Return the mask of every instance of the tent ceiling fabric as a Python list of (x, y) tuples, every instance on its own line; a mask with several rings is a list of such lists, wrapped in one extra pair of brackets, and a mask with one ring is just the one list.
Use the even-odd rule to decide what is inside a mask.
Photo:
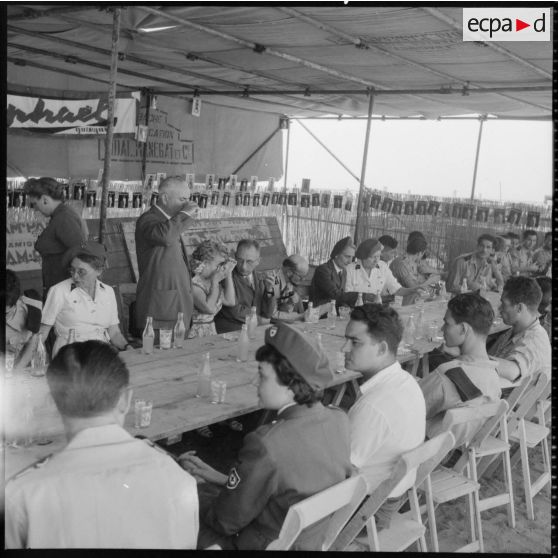
[[(367, 88), (375, 89), (374, 114), (390, 116), (423, 116), (430, 118), (462, 114), (490, 114), (502, 117), (551, 117), (552, 42), (463, 43), (461, 30), (462, 8), (447, 7), (435, 8), (399, 6), (341, 7), (314, 6), (181, 6), (167, 5), (126, 6), (122, 8), (118, 84), (133, 88), (145, 87), (175, 95), (190, 96), (199, 88), (203, 99), (219, 104), (293, 116), (364, 115), (368, 111)], [(112, 13), (108, 9), (74, 4), (66, 6), (8, 5), (8, 83), (12, 63), (36, 64), (59, 71), (71, 71), (89, 78), (108, 80), (108, 70), (91, 64), (109, 66)], [(262, 94), (214, 96), (203, 92), (241, 92), (245, 88), (266, 92)], [(444, 95), (415, 90), (442, 90), (456, 91)], [(99, 90), (99, 82), (87, 81), (92, 89)], [(172, 27), (147, 33), (145, 29)], [(263, 52), (256, 52), (253, 45), (262, 45)], [(501, 88), (498, 92), (475, 90)], [(390, 95), (389, 90), (405, 90)], [(465, 86), (470, 94), (462, 94)]]

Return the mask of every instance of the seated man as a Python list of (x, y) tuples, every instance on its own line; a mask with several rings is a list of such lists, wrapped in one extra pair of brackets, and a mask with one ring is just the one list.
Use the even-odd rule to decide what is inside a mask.
[(273, 318), (286, 320), (298, 320), (303, 319), (304, 311), (304, 307), (301, 296), (297, 289), (308, 273), (309, 269), (309, 264), (305, 258), (297, 254), (293, 254), (284, 260), (281, 268), (273, 271), (267, 274), (273, 281), (273, 288), (266, 290), (265, 297), (270, 298), (272, 306), (271, 315)]
[(396, 249), (398, 245), (398, 241), (390, 235), (381, 235), (378, 240), (383, 247), (380, 258), (389, 266), (394, 259), (397, 255)]
[[(217, 541), (223, 549), (262, 550), (277, 537), (290, 506), (351, 476), (349, 426), (346, 414), (338, 408), (326, 408), (320, 403), (323, 388), (334, 378), (327, 358), (314, 340), (287, 324), (281, 322), (265, 331), (265, 344), (255, 353), (258, 364), (258, 395), (261, 406), (266, 409), (277, 411), (277, 420), (262, 426), (246, 436), (236, 463), (226, 477), (189, 452), (181, 456), (182, 465), (198, 478), (208, 481), (200, 486), (201, 527), (198, 548), (205, 548)], [(327, 525), (327, 519), (305, 531), (295, 544), (294, 550), (318, 550)]]
[(258, 322), (265, 323), (270, 319), (270, 312), (271, 298), (264, 296), (266, 289), (271, 289), (274, 284), (273, 280), (255, 271), (260, 262), (260, 246), (256, 240), (242, 239), (238, 243), (235, 255), (237, 263), (231, 274), (234, 286), (236, 304), (232, 306), (223, 306), (214, 319), (217, 334), (240, 330), (253, 306), (257, 307)]
[(542, 292), (536, 279), (520, 276), (511, 278), (505, 283), (501, 299), (500, 312), (504, 323), (512, 327), (508, 330), (503, 332), (489, 349), (489, 353), (497, 362), (497, 371), (501, 378), (501, 386), (507, 388), (516, 386), (523, 377), (536, 373), (542, 372), (551, 377), (551, 346), (547, 333), (539, 321), (538, 307), (542, 299)]
[[(500, 382), (496, 369), (496, 362), (490, 359), (486, 350), (486, 340), (494, 319), (494, 314), (491, 304), (477, 293), (458, 294), (449, 301), (442, 329), (446, 346), (460, 348), (460, 357), (440, 365), (419, 383), (426, 402), (426, 434), (429, 439), (440, 433), (445, 411), (456, 407), (477, 405), (490, 401), (497, 402), (501, 396)], [(477, 425), (470, 424), (466, 427), (476, 429)]]
[[(394, 276), (403, 287), (416, 289), (422, 286), (426, 287), (439, 281), (441, 275), (437, 274), (432, 274), (426, 279), (424, 275), (418, 271), (418, 266), (426, 251), (427, 243), (424, 237), (415, 236), (409, 240), (406, 249), (406, 254), (395, 258), (391, 264), (390, 268)], [(403, 305), (409, 305), (414, 303), (420, 296), (416, 291), (403, 297)]]
[(42, 309), (41, 296), (34, 290), (27, 290), (22, 294), (19, 280), (15, 272), (7, 268), (5, 272), (6, 280), (6, 323), (5, 335), (6, 345), (0, 352), (10, 351), (14, 353), (18, 360), (16, 364), (22, 367), (28, 366), (35, 344), (31, 339), (32, 336), (38, 334), (40, 328)]
[(552, 266), (552, 232), (548, 232), (545, 234), (544, 241), (542, 247), (535, 251), (532, 258), (533, 265), (537, 267), (536, 273), (540, 275), (546, 275), (549, 270)]
[(353, 261), (356, 248), (351, 237), (345, 237), (334, 245), (329, 261), (317, 267), (312, 280), (310, 292), (310, 300), (315, 307), (328, 303), (332, 300), (336, 301), (337, 305), (354, 305), (358, 294), (353, 292), (346, 293), (345, 288), (347, 277), (346, 267)]
[(503, 278), (497, 269), (495, 264), (490, 262), (494, 246), (494, 237), (488, 234), (484, 234), (478, 237), (476, 251), (470, 254), (464, 254), (456, 258), (451, 265), (446, 284), (447, 291), (453, 293), (461, 293), (464, 286), (466, 286), (466, 290), (473, 291), (483, 288), (497, 290), (503, 285)]
[(516, 276), (519, 272), (519, 267), (518, 250), (520, 246), (520, 239), (519, 235), (511, 231), (506, 233), (505, 237), (510, 239), (511, 245), (509, 251), (511, 276)]
[(516, 259), (518, 270), (521, 275), (526, 275), (528, 276), (534, 273), (538, 272), (538, 265), (535, 264), (533, 260), (537, 243), (537, 233), (533, 230), (524, 230), (522, 237), (522, 244), (516, 249)]
[(539, 316), (539, 321), (547, 333), (551, 341), (552, 339), (552, 285), (552, 278), (545, 276), (537, 277), (536, 280), (542, 292), (542, 298), (538, 308)]
[(512, 274), (512, 260), (510, 252), (511, 248), (511, 239), (506, 233), (505, 235), (496, 237), (496, 245), (494, 246), (495, 252), (493, 259), (496, 266), (502, 276), (504, 283)]
[(62, 418), (68, 441), (66, 448), (25, 469), (6, 484), (6, 548), (123, 548), (190, 549), (195, 548), (198, 531), (198, 501), (195, 480), (167, 454), (149, 442), (133, 438), (123, 427), (125, 416), (130, 406), (132, 391), (129, 385), (129, 371), (114, 349), (104, 342), (93, 340), (64, 346), (49, 365), (46, 376), (50, 391)]
[[(425, 401), (417, 382), (411, 375), (402, 369), (396, 358), (397, 349), (402, 337), (403, 326), (397, 313), (394, 309), (378, 304), (366, 304), (353, 310), (345, 334), (345, 367), (362, 373), (361, 394), (349, 411), (351, 435), (351, 461), (365, 476), (369, 493), (391, 475), (393, 468), (402, 454), (420, 445), (425, 438)], [(391, 497), (375, 516), (378, 528), (387, 528), (392, 515), (401, 503), (401, 496), (415, 482), (416, 472), (412, 472), (404, 478), (392, 493)]]

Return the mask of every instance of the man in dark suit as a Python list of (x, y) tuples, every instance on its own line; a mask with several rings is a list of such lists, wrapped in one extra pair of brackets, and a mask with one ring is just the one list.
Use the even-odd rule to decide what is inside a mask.
[[(251, 310), (255, 305), (259, 321), (262, 322), (271, 317), (271, 308), (273, 292), (273, 279), (255, 271), (260, 262), (260, 248), (257, 240), (243, 239), (238, 243), (235, 255), (237, 263), (232, 273), (236, 302), (235, 306), (224, 306), (214, 318), (217, 334), (240, 330)], [(271, 294), (266, 296), (268, 289)]]
[[(324, 407), (321, 403), (322, 391), (334, 377), (327, 358), (316, 341), (293, 327), (282, 322), (265, 330), (265, 344), (255, 353), (258, 364), (257, 386), (259, 402), (263, 408), (277, 412), (277, 419), (260, 427), (246, 436), (237, 459), (227, 476), (214, 469), (189, 451), (180, 457), (181, 465), (198, 479), (204, 479), (204, 483), (199, 485), (200, 511), (200, 534), (197, 547), (203, 549), (216, 542), (225, 550), (263, 550), (278, 536), (290, 506), (351, 476), (349, 423), (346, 415), (341, 409)], [(293, 550), (319, 550), (329, 522), (325, 520), (317, 523), (302, 533), (295, 543)]]
[(351, 263), (355, 255), (356, 248), (350, 236), (346, 237), (336, 243), (330, 255), (329, 261), (317, 267), (312, 280), (310, 292), (310, 298), (315, 308), (334, 299), (339, 304), (355, 305), (357, 293), (345, 293), (344, 289), (346, 281), (346, 266)]
[(145, 325), (147, 316), (153, 317), (153, 328), (172, 328), (176, 322), (178, 312), (184, 312), (184, 324), (189, 328), (193, 307), (190, 272), (186, 253), (181, 240), (181, 233), (192, 224), (198, 209), (198, 204), (189, 201), (189, 191), (186, 181), (180, 176), (166, 178), (161, 182), (157, 204), (151, 207), (149, 211), (141, 215), (136, 224), (135, 236), (139, 275), (136, 300), (136, 326), (141, 330)]

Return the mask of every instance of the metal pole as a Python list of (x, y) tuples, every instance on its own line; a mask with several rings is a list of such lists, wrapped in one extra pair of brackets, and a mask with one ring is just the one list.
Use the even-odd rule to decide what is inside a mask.
[(483, 127), (486, 117), (481, 115), (480, 120), (480, 124), (478, 137), (477, 142), (475, 161), (474, 168), (472, 187), (470, 199), (473, 200), (474, 198), (476, 182), (477, 173), (479, 157)]
[(363, 156), (362, 167), (361, 171), (360, 184), (355, 225), (355, 244), (358, 244), (359, 240), (359, 228), (363, 209), (365, 180), (369, 143), (374, 97), (374, 93), (370, 90), (369, 97), (368, 118), (367, 123)]
[[(148, 143), (149, 135), (149, 128), (148, 130), (146, 140), (143, 146), (142, 157), (142, 165), (141, 170), (142, 182), (145, 183), (146, 172), (147, 152)], [(152, 96), (150, 90), (146, 90), (145, 93), (146, 110), (145, 115), (145, 125), (149, 127), (150, 108)]]
[(334, 159), (357, 181), (360, 182), (360, 178), (355, 174), (335, 155), (308, 127), (306, 127), (299, 118), (298, 124), (302, 126)]
[(116, 99), (116, 80), (117, 74), (118, 52), (119, 33), (121, 8), (114, 8), (113, 17), (113, 27), (111, 52), (110, 83), (108, 97), (108, 114), (107, 131), (105, 141), (105, 150), (102, 186), (100, 214), (99, 240), (102, 244), (105, 235), (107, 206), (108, 198), (108, 189), (110, 176), (111, 151), (114, 126), (114, 107)]
[(286, 191), (287, 187), (288, 167), (289, 157), (290, 135), (290, 122), (291, 121), (287, 120), (287, 131), (286, 152), (285, 166), (284, 179), (284, 188)]

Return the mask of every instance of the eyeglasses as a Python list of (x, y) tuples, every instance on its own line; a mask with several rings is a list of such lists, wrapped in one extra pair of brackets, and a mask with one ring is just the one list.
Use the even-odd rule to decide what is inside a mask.
[(76, 274), (81, 278), (88, 274), (88, 270), (81, 268), (74, 268), (70, 267), (69, 269), (68, 267), (68, 271), (71, 277), (72, 277)]

